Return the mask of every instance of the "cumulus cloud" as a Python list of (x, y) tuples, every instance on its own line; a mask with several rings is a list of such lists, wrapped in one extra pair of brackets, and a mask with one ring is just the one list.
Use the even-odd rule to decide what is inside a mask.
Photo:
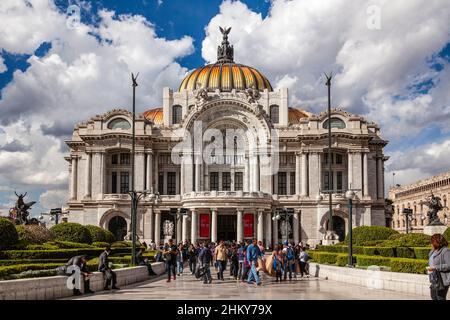
[[(131, 99), (130, 72), (140, 72), (137, 105), (138, 112), (161, 104), (162, 86), (176, 87), (187, 70), (178, 64), (175, 60), (193, 52), (193, 41), (191, 37), (169, 40), (157, 36), (153, 25), (140, 15), (117, 15), (112, 11), (103, 10), (97, 13), (86, 13), (96, 15), (97, 25), (80, 24), (75, 28), (68, 28), (66, 14), (57, 8), (51, 0), (1, 0), (0, 5), (0, 49), (17, 54), (30, 54), (28, 61), (29, 67), (24, 71), (16, 70), (12, 81), (2, 89), (0, 128), (0, 185), (10, 185), (31, 188), (35, 186), (45, 186), (53, 190), (59, 190), (68, 185), (68, 165), (64, 158), (67, 153), (64, 140), (70, 137), (74, 124), (115, 108), (130, 109)], [(50, 43), (50, 50), (43, 56), (37, 56), (33, 53), (44, 42)], [(64, 192), (49, 191), (43, 199), (49, 199)], [(80, 10), (89, 10), (88, 6)]]
[[(235, 61), (256, 66), (269, 77), (275, 87), (286, 86), (290, 88), (292, 103), (315, 112), (323, 110), (326, 102), (326, 90), (322, 73), (332, 71), (335, 75), (332, 93), (333, 103), (356, 113), (363, 114), (382, 125), (384, 134), (392, 138), (399, 138), (403, 135), (416, 134), (431, 123), (438, 121), (443, 127), (450, 117), (448, 82), (450, 75), (448, 63), (435, 56), (450, 40), (448, 26), (450, 7), (446, 1), (435, 1), (431, 3), (425, 0), (400, 1), (372, 0), (368, 1), (354, 0), (313, 1), (297, 0), (273, 0), (267, 18), (252, 11), (244, 4), (238, 1), (224, 1), (220, 7), (220, 13), (213, 18), (206, 27), (206, 37), (202, 45), (202, 56), (209, 62), (216, 61), (216, 49), (221, 37), (218, 26), (232, 26), (230, 40), (235, 46)], [(380, 9), (380, 29), (368, 28), (368, 22), (372, 17), (371, 5)], [(411, 87), (428, 79), (437, 85), (429, 92), (418, 92)], [(438, 72), (430, 67), (438, 62), (445, 68)], [(435, 116), (438, 109), (440, 116)], [(422, 115), (418, 118), (417, 111)]]
[(53, 208), (61, 208), (67, 202), (68, 198), (68, 190), (48, 190), (40, 195), (39, 201), (42, 207), (48, 211)]

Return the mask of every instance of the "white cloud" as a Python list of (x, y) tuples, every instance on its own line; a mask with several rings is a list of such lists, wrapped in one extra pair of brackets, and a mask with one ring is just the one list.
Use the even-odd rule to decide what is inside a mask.
[[(268, 16), (264, 18), (239, 1), (224, 1), (220, 7), (220, 13), (211, 19), (206, 28), (206, 37), (202, 44), (202, 55), (209, 62), (215, 61), (217, 44), (222, 40), (218, 26), (231, 26), (232, 30), (229, 38), (235, 49), (235, 61), (257, 67), (270, 78), (274, 87), (290, 86), (291, 102), (314, 112), (323, 110), (326, 103), (326, 89), (323, 73), (333, 70), (335, 74), (332, 91), (333, 104), (346, 108), (352, 112), (363, 114), (382, 125), (383, 133), (390, 138), (398, 138), (404, 135), (416, 134), (431, 123), (438, 121), (443, 127), (450, 118), (449, 93), (448, 87), (450, 74), (449, 62), (439, 61), (447, 66), (442, 72), (430, 70), (429, 62), (449, 42), (448, 22), (450, 17), (450, 7), (446, 1), (434, 1), (418, 0), (404, 1), (370, 0), (364, 1), (356, 0), (309, 1), (301, 0), (274, 0)], [(368, 15), (366, 11), (370, 5), (377, 5), (381, 10), (381, 30), (370, 30), (367, 26)], [(413, 93), (408, 86), (430, 78), (438, 85), (427, 94)], [(403, 96), (399, 102), (397, 96)]]
[(3, 73), (7, 71), (7, 67), (4, 63), (4, 61), (3, 57), (0, 56), (0, 73)]
[(42, 207), (48, 211), (53, 208), (60, 208), (65, 205), (68, 199), (68, 190), (48, 190), (40, 195), (39, 201)]
[[(117, 107), (129, 108), (131, 101), (130, 72), (140, 72), (138, 83), (137, 110), (141, 111), (161, 105), (162, 86), (177, 86), (186, 72), (175, 60), (194, 51), (191, 37), (169, 40), (157, 37), (153, 25), (142, 16), (118, 15), (105, 10), (98, 13), (99, 26), (81, 24), (74, 29), (67, 28), (65, 12), (58, 11), (51, 0), (29, 0), (31, 7), (24, 1), (1, 1), (0, 3), (0, 48), (9, 52), (33, 54), (42, 42), (51, 42), (51, 49), (44, 57), (31, 56), (28, 60), (29, 66), (26, 71), (15, 70), (13, 81), (2, 90), (0, 128), (0, 185), (24, 186), (29, 189), (38, 186), (46, 186), (52, 189), (66, 187), (68, 178), (68, 165), (64, 159), (67, 154), (63, 140), (68, 138), (76, 123)], [(12, 148), (13, 144), (24, 148)]]

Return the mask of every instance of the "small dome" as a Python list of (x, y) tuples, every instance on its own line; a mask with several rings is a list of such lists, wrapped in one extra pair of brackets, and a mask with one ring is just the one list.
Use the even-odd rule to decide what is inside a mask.
[(155, 108), (144, 112), (143, 114), (144, 118), (151, 121), (156, 125), (162, 125), (163, 123), (163, 108)]
[(205, 88), (212, 92), (218, 89), (221, 91), (230, 91), (234, 89), (239, 90), (245, 90), (249, 88), (254, 88), (264, 92), (265, 88), (269, 91), (273, 91), (271, 84), (263, 74), (254, 68), (233, 62), (234, 54), (234, 47), (228, 43), (228, 35), (231, 28), (219, 28), (223, 35), (223, 40), (217, 51), (217, 62), (213, 64), (209, 64), (194, 70), (186, 76), (179, 87), (179, 91), (186, 90), (192, 91), (201, 88)]

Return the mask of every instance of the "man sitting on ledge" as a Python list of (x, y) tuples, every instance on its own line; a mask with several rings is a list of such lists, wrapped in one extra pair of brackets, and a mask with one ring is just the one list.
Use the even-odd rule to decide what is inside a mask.
[(149, 263), (148, 258), (144, 257), (143, 255), (146, 249), (145, 247), (141, 247), (139, 251), (136, 256), (136, 259), (135, 264), (141, 266), (145, 266), (147, 267), (149, 276), (156, 275), (156, 274), (152, 269), (150, 262)]
[(112, 280), (112, 289), (114, 289), (118, 290), (120, 288), (116, 287), (116, 283), (117, 279), (116, 274), (110, 267), (108, 258), (111, 251), (111, 247), (107, 245), (104, 252), (100, 255), (99, 260), (99, 264), (98, 271), (99, 271), (103, 273), (104, 281), (104, 290), (110, 290), (109, 286)]
[[(70, 259), (66, 265), (66, 267), (68, 267), (72, 265), (78, 267), (83, 277), (84, 283), (84, 293), (86, 294), (93, 293), (95, 292), (90, 289), (90, 281), (89, 279), (92, 274), (87, 268), (86, 264), (88, 260), (88, 256), (86, 255), (83, 255), (79, 256), (75, 256)], [(80, 290), (74, 287), (73, 291), (74, 295), (80, 295), (82, 294)]]

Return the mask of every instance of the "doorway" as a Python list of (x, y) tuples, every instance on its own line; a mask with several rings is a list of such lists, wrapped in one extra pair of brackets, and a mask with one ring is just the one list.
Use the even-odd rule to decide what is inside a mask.
[(116, 241), (123, 241), (125, 237), (127, 234), (127, 223), (125, 219), (120, 216), (116, 216), (112, 218), (111, 219), (108, 224), (108, 230), (112, 232), (114, 235), (116, 239)]
[(217, 224), (218, 239), (216, 240), (232, 241), (236, 240), (237, 236), (237, 219), (236, 215), (218, 215)]
[[(345, 240), (345, 221), (342, 217), (338, 216), (333, 216), (332, 218), (333, 224), (333, 228), (334, 232), (338, 235), (339, 239), (340, 243), (341, 242)], [(328, 220), (326, 224), (326, 228), (328, 231)]]

